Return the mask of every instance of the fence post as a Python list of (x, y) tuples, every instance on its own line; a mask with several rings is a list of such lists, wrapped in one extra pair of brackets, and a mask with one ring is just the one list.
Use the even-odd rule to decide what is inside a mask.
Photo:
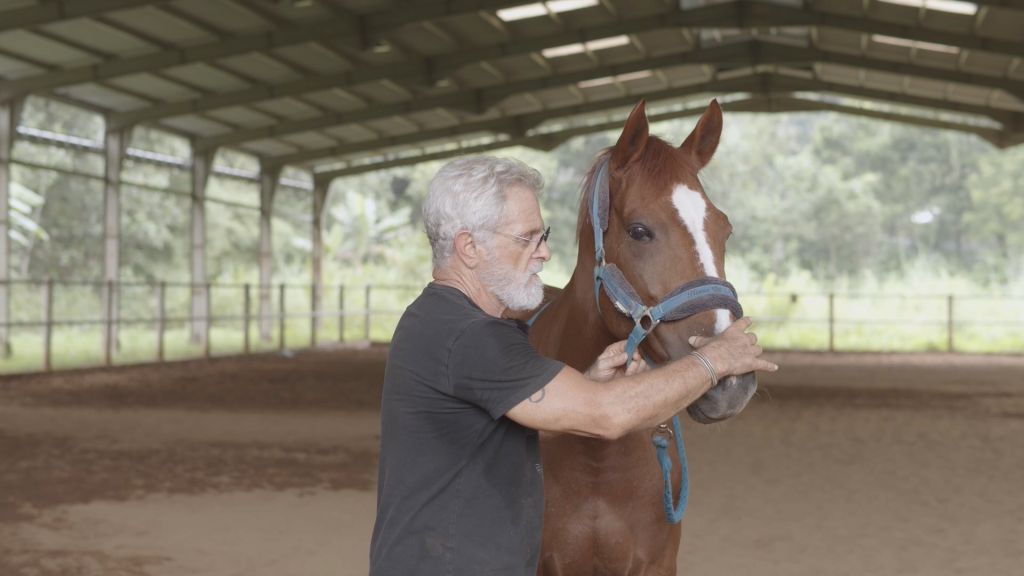
[(345, 337), (344, 331), (345, 329), (345, 289), (342, 284), (339, 288), (339, 341), (344, 341)]
[(835, 323), (834, 304), (834, 293), (829, 292), (829, 352), (835, 352), (834, 341), (834, 327)]
[(317, 323), (319, 318), (318, 311), (318, 285), (314, 283), (311, 286), (311, 334), (310, 347), (315, 348), (317, 344)]
[(954, 352), (954, 295), (949, 295), (947, 299), (947, 352)]
[(250, 354), (250, 286), (247, 282), (244, 286), (243, 303), (243, 354)]
[(371, 285), (367, 284), (365, 287), (365, 299), (364, 297), (365, 305), (364, 330), (364, 339), (369, 342), (370, 340), (371, 314), (370, 310), (371, 304)]
[(157, 287), (157, 308), (156, 329), (157, 333), (156, 338), (157, 339), (156, 352), (158, 362), (164, 361), (164, 341), (165, 293), (166, 283), (162, 280)]
[(110, 366), (112, 362), (112, 342), (113, 314), (112, 310), (113, 298), (113, 281), (109, 279), (106, 283), (106, 292), (105, 296), (107, 313), (104, 319), (104, 366)]
[(206, 317), (205, 322), (204, 349), (204, 358), (210, 359), (211, 353), (211, 346), (210, 337), (213, 318), (212, 307), (212, 298), (211, 283), (207, 282), (205, 285), (205, 298), (206, 302), (205, 313)]
[(279, 288), (279, 349), (283, 350), (285, 347), (285, 298), (286, 286), (283, 282)]
[(46, 282), (44, 294), (44, 334), (43, 365), (44, 371), (50, 371), (52, 368), (51, 354), (53, 313), (53, 288), (54, 284), (52, 278), (48, 278)]

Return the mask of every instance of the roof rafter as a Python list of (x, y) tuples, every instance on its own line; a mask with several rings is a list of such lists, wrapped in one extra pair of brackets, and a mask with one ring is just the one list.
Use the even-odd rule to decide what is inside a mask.
[[(484, 63), (492, 59), (533, 53), (544, 48), (576, 43), (676, 25), (685, 19), (687, 25), (706, 25), (782, 26), (821, 23), (828, 25), (841, 25), (864, 32), (873, 32), (930, 42), (949, 43), (955, 36), (971, 46), (990, 45), (992, 41), (969, 36), (935, 32), (903, 26), (884, 25), (875, 30), (876, 21), (811, 13), (797, 9), (742, 0), (734, 4), (723, 4), (676, 14), (642, 18), (510, 42), (427, 58), (417, 62), (404, 62), (381, 66), (362, 66), (346, 72), (268, 86), (264, 85), (253, 88), (215, 96), (162, 104), (149, 108), (112, 114), (112, 124), (119, 126), (232, 105), (243, 104), (273, 97), (290, 96), (323, 89), (348, 86), (386, 78), (428, 84), (467, 64)], [(892, 72), (903, 65), (911, 74), (928, 77), (923, 71), (933, 74), (950, 73), (938, 79), (972, 83), (971, 75), (952, 70), (885, 61)], [(980, 75), (982, 85), (991, 80), (999, 88), (1024, 91), (1022, 83)], [(814, 58), (820, 61), (841, 61), (846, 55), (832, 52), (817, 51), (825, 58)], [(1001, 42), (1003, 48), (1024, 55), (1024, 43)], [(805, 57), (810, 58), (816, 53), (809, 53)]]
[[(723, 110), (738, 112), (767, 112), (834, 111), (860, 116), (897, 121), (920, 126), (967, 131), (978, 135), (998, 145), (1002, 135), (998, 130), (930, 119), (884, 112), (843, 105), (784, 96), (763, 96), (757, 95), (750, 98), (722, 103)], [(427, 161), (444, 159), (456, 155), (485, 152), (515, 146), (523, 146), (548, 150), (553, 148), (571, 137), (621, 128), (623, 120), (577, 127), (554, 133), (534, 135), (438, 152), (368, 163), (314, 174), (314, 179), (322, 181), (388, 168), (414, 164)], [(703, 114), (703, 108), (698, 107), (679, 111), (651, 115), (647, 118), (650, 123)]]
[(30, 92), (184, 64), (203, 62), (250, 52), (270, 50), (274, 48), (328, 39), (343, 39), (359, 45), (367, 39), (393, 31), (407, 24), (422, 20), (453, 16), (520, 4), (523, 0), (442, 0), (428, 3), (420, 3), (399, 11), (387, 10), (362, 15), (356, 18), (340, 18), (322, 21), (310, 25), (237, 36), (222, 41), (139, 56), (113, 60), (100, 64), (69, 69), (0, 83), (0, 101), (5, 101)]
[(60, 0), (41, 3), (37, 5), (4, 11), (0, 11), (0, 31), (43, 25), (62, 20), (81, 17), (87, 17), (112, 11), (150, 5), (159, 5), (172, 0)]
[[(600, 66), (585, 70), (508, 83), (486, 88), (471, 89), (335, 114), (251, 129), (197, 139), (196, 146), (202, 150), (258, 139), (321, 129), (337, 125), (440, 107), (455, 107), (482, 112), (509, 96), (527, 91), (571, 85), (583, 81), (664, 67), (691, 64), (711, 64), (741, 66), (751, 66), (761, 64), (797, 64), (823, 61), (890, 73), (907, 74), (944, 81), (962, 82), (983, 81), (989, 86), (1004, 88), (1008, 83), (1024, 94), (1024, 83), (917, 66), (913, 66), (810, 49), (785, 46), (754, 41), (727, 45), (686, 53), (638, 60), (624, 64)], [(987, 115), (999, 120), (1000, 112), (990, 109)]]

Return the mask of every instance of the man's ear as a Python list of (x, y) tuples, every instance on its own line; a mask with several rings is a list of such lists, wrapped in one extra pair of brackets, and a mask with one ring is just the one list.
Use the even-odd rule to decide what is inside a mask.
[(482, 258), (479, 245), (470, 232), (463, 230), (457, 233), (453, 240), (453, 257), (458, 258), (467, 268), (474, 269), (478, 266)]

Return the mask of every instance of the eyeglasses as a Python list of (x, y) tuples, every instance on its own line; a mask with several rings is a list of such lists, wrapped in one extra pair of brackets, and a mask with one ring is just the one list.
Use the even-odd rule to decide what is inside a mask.
[(538, 239), (533, 239), (494, 230), (487, 230), (489, 231), (507, 236), (530, 243), (535, 244), (534, 250), (538, 250), (542, 243), (546, 243), (552, 227), (548, 226), (542, 233)]

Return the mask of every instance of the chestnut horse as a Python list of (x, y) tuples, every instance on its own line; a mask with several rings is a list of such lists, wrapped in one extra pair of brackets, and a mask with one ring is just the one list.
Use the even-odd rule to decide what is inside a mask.
[[(602, 153), (584, 182), (577, 227), (578, 259), (574, 274), (563, 290), (549, 292), (551, 299), (534, 319), (529, 340), (541, 353), (583, 372), (607, 346), (626, 337), (634, 327), (634, 320), (615, 309), (605, 290), (595, 297), (595, 240), (590, 208), (596, 169), (607, 159), (609, 201), (607, 223), (603, 238), (606, 261), (617, 266), (645, 306), (652, 306), (676, 286), (703, 277), (724, 278), (725, 243), (732, 229), (727, 217), (708, 200), (697, 174), (713, 158), (722, 130), (722, 113), (717, 101), (712, 101), (687, 139), (677, 148), (650, 134), (642, 100), (633, 109), (615, 146)], [(543, 576), (675, 576), (681, 526), (667, 521), (662, 498), (664, 488), (661, 471), (651, 440), (653, 430), (641, 430), (614, 441), (567, 435), (541, 437), (545, 492), (545, 515), (538, 575)], [(715, 335), (736, 319), (730, 311), (707, 310), (677, 321), (661, 322), (641, 344), (641, 351), (656, 365), (691, 353), (688, 337)], [(686, 410), (692, 419), (705, 424), (721, 421), (740, 412), (757, 389), (754, 373), (723, 379)], [(673, 454), (673, 486), (679, 486), (681, 464)]]

